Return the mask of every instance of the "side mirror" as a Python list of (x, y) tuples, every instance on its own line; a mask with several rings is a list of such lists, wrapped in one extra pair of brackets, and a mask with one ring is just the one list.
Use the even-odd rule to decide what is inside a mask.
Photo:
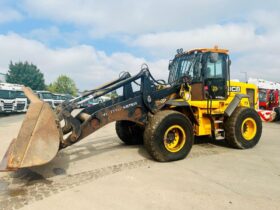
[(219, 54), (217, 53), (211, 53), (210, 56), (210, 62), (212, 63), (216, 63), (218, 60)]

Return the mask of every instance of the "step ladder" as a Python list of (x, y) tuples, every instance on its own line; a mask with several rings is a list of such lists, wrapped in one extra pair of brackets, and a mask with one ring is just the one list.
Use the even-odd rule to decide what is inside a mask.
[(223, 122), (223, 121), (219, 119), (220, 120), (214, 120), (215, 135), (215, 139), (218, 140), (224, 140), (225, 138), (225, 131), (223, 127), (222, 128)]

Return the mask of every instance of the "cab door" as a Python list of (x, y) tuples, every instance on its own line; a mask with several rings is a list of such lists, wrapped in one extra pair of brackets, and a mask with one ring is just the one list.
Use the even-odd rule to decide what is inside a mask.
[(208, 53), (206, 57), (206, 62), (205, 62), (203, 78), (204, 82), (204, 89), (209, 93), (205, 95), (207, 98), (218, 99), (225, 99), (227, 98), (227, 94), (228, 66), (227, 61), (228, 57), (226, 54), (218, 53)]

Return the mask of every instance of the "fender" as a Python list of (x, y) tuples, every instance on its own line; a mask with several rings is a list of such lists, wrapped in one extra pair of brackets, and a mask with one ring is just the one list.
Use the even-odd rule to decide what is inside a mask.
[(197, 125), (199, 125), (199, 124), (196, 118), (195, 117), (191, 107), (189, 103), (185, 101), (169, 100), (165, 103), (165, 106), (171, 106), (180, 107), (184, 107), (190, 115), (188, 116), (191, 122), (192, 122)]
[(225, 115), (228, 117), (230, 117), (234, 111), (238, 106), (242, 98), (249, 98), (249, 95), (243, 94), (236, 94), (234, 98), (230, 103), (228, 106), (225, 111)]

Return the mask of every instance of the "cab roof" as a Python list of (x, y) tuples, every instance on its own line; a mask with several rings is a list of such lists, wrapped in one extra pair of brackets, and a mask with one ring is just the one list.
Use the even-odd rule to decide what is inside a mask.
[(207, 52), (220, 53), (228, 54), (229, 52), (229, 50), (225, 49), (221, 49), (217, 47), (219, 46), (214, 46), (214, 48), (197, 48), (187, 51), (177, 54), (176, 56), (179, 55), (186, 54), (190, 54), (194, 52), (198, 52), (207, 53)]
[(0, 83), (0, 89), (3, 90), (19, 91), (23, 91), (22, 90), (23, 85), (16, 84), (6, 83)]

